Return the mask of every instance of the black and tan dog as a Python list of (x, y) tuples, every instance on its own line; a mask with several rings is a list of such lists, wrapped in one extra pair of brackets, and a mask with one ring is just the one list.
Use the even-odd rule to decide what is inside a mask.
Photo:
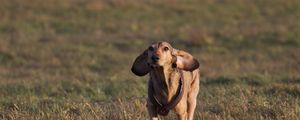
[(159, 42), (154, 44), (153, 44), (140, 55), (136, 58), (131, 69), (133, 73), (139, 76), (143, 76), (149, 73), (150, 78), (148, 82), (148, 93), (147, 106), (150, 118), (153, 120), (158, 119), (158, 115), (166, 116), (170, 110), (174, 110), (180, 120), (193, 120), (194, 111), (196, 107), (197, 95), (199, 91), (199, 64), (197, 60), (190, 54), (186, 52), (179, 50), (173, 48), (169, 43), (165, 42)]

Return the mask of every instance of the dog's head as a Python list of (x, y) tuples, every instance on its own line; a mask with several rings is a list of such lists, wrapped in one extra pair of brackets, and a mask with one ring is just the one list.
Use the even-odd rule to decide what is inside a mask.
[(170, 67), (182, 69), (188, 71), (192, 71), (198, 68), (199, 66), (199, 62), (190, 54), (186, 52), (179, 50), (173, 48), (169, 43), (165, 42), (159, 42), (151, 45), (140, 55), (136, 58), (131, 69), (133, 73), (134, 73), (139, 76), (143, 76), (147, 74), (151, 69), (151, 67)]

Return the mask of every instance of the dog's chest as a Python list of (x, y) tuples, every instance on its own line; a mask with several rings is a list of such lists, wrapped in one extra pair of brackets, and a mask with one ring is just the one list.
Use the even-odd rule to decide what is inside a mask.
[(171, 101), (171, 100), (175, 95), (179, 85), (179, 81), (181, 77), (179, 71), (173, 71), (168, 74), (164, 74), (163, 77), (154, 73), (151, 73), (154, 75), (150, 75), (154, 78), (150, 78), (153, 84), (154, 91), (154, 95), (157, 99), (157, 100), (163, 104), (165, 104)]

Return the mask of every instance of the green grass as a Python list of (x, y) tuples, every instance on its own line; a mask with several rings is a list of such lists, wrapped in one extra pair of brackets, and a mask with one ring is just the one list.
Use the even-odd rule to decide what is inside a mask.
[[(132, 74), (130, 70), (131, 65), (136, 56), (150, 44), (157, 41), (168, 41), (176, 48), (191, 52), (201, 62), (201, 82), (195, 119), (299, 119), (300, 109), (300, 63), (300, 36), (299, 9), (300, 2), (296, 0), (266, 0), (242, 1), (238, 0), (228, 1), (206, 0), (201, 1), (189, 0), (184, 2), (168, 0), (164, 1), (157, 0), (147, 1), (130, 0), (125, 2), (121, 0), (110, 1), (106, 0), (69, 1), (65, 0), (27, 0), (23, 1), (11, 0), (2, 0), (0, 6), (0, 119), (148, 119), (145, 101), (147, 94), (147, 77), (138, 77)], [(172, 113), (165, 119), (174, 119), (174, 114)]]

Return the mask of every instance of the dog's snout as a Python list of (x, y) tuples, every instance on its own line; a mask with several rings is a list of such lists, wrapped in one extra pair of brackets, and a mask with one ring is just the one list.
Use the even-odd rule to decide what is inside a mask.
[(154, 55), (150, 58), (155, 62), (157, 62), (159, 59), (159, 57), (155, 55)]

